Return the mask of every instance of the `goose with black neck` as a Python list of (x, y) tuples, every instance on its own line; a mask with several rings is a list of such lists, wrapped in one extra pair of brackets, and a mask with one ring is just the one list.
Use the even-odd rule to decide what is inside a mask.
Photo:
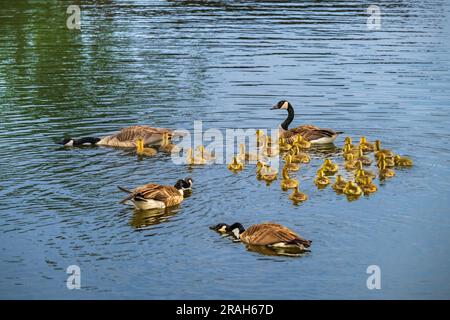
[(275, 105), (270, 109), (280, 109), (287, 110), (288, 114), (287, 118), (282, 122), (279, 129), (280, 131), (280, 138), (285, 138), (288, 143), (293, 143), (299, 134), (304, 139), (314, 144), (329, 144), (333, 143), (339, 134), (344, 132), (338, 132), (331, 129), (325, 128), (321, 128), (316, 126), (310, 125), (302, 125), (295, 128), (289, 129), (289, 125), (291, 124), (294, 119), (295, 115), (294, 109), (290, 102), (285, 100), (281, 100)]

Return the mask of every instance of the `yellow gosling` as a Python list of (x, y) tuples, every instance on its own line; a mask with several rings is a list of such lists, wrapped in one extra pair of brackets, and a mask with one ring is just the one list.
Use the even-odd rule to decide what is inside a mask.
[(377, 191), (377, 186), (372, 182), (372, 178), (369, 176), (365, 176), (363, 184), (361, 185), (361, 189), (362, 189), (365, 195), (367, 195), (373, 193)]
[(233, 157), (233, 158), (232, 162), (228, 165), (228, 169), (235, 172), (243, 170), (245, 164), (238, 162), (237, 157)]
[(307, 154), (303, 152), (301, 152), (299, 147), (298, 146), (294, 146), (291, 150), (290, 153), (292, 156), (291, 162), (294, 163), (301, 163), (306, 164), (310, 162), (310, 156)]
[(381, 148), (381, 142), (380, 140), (376, 140), (374, 146), (375, 153), (374, 155), (377, 160), (381, 154), (384, 154), (386, 158), (392, 158), (396, 155), (390, 150)]
[(351, 181), (349, 181), (346, 185), (344, 189), (343, 188), (343, 193), (348, 196), (353, 197), (358, 197), (362, 194), (362, 190), (355, 182)]
[(298, 186), (294, 188), (293, 192), (289, 195), (289, 199), (293, 201), (296, 204), (308, 200), (308, 196), (304, 193), (300, 191), (299, 190), (299, 186)]
[(325, 188), (330, 182), (329, 178), (325, 176), (325, 174), (323, 170), (321, 169), (319, 169), (317, 173), (317, 175), (314, 181), (317, 187), (321, 188)]
[(395, 171), (386, 167), (386, 162), (384, 161), (380, 161), (379, 164), (379, 176), (382, 180), (387, 178), (391, 178), (395, 176)]
[(400, 155), (396, 155), (394, 158), (395, 165), (401, 167), (408, 167), (413, 166), (413, 160), (410, 159), (406, 157), (401, 157)]
[(280, 183), (282, 189), (285, 190), (294, 188), (298, 186), (298, 181), (289, 177), (288, 170), (285, 165), (282, 170), (282, 176), (283, 178), (281, 182)]
[(297, 163), (293, 163), (292, 160), (292, 155), (288, 154), (287, 156), (286, 154), (285, 161), (286, 161), (285, 168), (289, 171), (298, 171), (300, 169), (300, 165)]
[(365, 153), (372, 152), (374, 151), (374, 145), (371, 143), (367, 141), (366, 137), (362, 136), (360, 139), (359, 146), (361, 150)]
[(357, 169), (357, 165), (358, 161), (354, 159), (354, 155), (350, 153), (348, 156), (347, 160), (344, 165), (344, 168), (349, 171), (353, 171), (353, 170)]
[(144, 146), (144, 139), (142, 138), (137, 138), (135, 143), (136, 147), (136, 154), (139, 156), (153, 156), (157, 154), (157, 150), (153, 148), (147, 147)]
[(347, 184), (347, 181), (344, 180), (341, 175), (337, 175), (336, 177), (336, 181), (335, 182), (332, 186), (333, 189), (338, 193), (343, 193), (343, 191)]
[(333, 163), (331, 159), (325, 159), (325, 160), (322, 166), (323, 170), (326, 175), (333, 175), (337, 172), (339, 168), (337, 164)]

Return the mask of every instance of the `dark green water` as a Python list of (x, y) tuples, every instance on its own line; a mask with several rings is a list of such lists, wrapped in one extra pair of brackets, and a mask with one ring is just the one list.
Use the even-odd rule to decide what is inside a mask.
[[(159, 1), (1, 1), (0, 12), (0, 298), (210, 298), (264, 298), (287, 299), (320, 298), (450, 298), (449, 132), (450, 122), (450, 45), (449, 8), (447, 0), (427, 1), (378, 1), (383, 14), (380, 31), (368, 31), (366, 25), (368, 1)], [(382, 139), (384, 146), (414, 158), (415, 167), (398, 171), (395, 179), (379, 186), (377, 194), (351, 202), (329, 190), (318, 191), (311, 180), (322, 159), (317, 157), (297, 175), (311, 200), (294, 207), (276, 181), (269, 188), (255, 179), (253, 165), (234, 176), (222, 165), (193, 168), (173, 164), (165, 154), (140, 161), (126, 152), (107, 148), (61, 149), (53, 143), (65, 135), (82, 136), (107, 134), (127, 125), (139, 124), (192, 130), (194, 120), (202, 120), (204, 128), (276, 128), (285, 115), (267, 109), (280, 99), (289, 99), (297, 109), (296, 124), (309, 123), (345, 131), (347, 135)], [(239, 221), (246, 225), (272, 220), (290, 227), (313, 241), (312, 253), (300, 258), (269, 256), (246, 250), (245, 246), (220, 237), (207, 228), (213, 223)], [(117, 203), (123, 196), (115, 185), (134, 186), (152, 181), (169, 184), (190, 174), (196, 180), (193, 194), (179, 207), (160, 215), (136, 212)], [(382, 290), (366, 289), (366, 267), (376, 264), (382, 269)], [(66, 29), (67, 5), (81, 3), (81, 31)], [(66, 289), (66, 267), (75, 264), (81, 267), (81, 290)], [(342, 146), (342, 136), (335, 145)]]

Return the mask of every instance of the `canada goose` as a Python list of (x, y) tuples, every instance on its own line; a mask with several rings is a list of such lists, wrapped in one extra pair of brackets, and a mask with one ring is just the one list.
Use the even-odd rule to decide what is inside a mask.
[(337, 175), (336, 177), (336, 181), (335, 182), (332, 186), (332, 187), (335, 191), (339, 193), (343, 193), (343, 191), (347, 184), (347, 181), (344, 180), (341, 175)]
[(164, 152), (169, 153), (175, 153), (180, 151), (180, 148), (176, 145), (171, 143), (169, 133), (165, 132), (164, 134), (163, 132), (163, 138), (160, 146), (159, 149)]
[(295, 146), (301, 149), (307, 149), (311, 148), (311, 142), (308, 141), (304, 139), (302, 135), (298, 134), (295, 138), (293, 142), (292, 142), (294, 146)]
[(300, 165), (297, 163), (293, 163), (292, 160), (292, 155), (288, 154), (289, 155), (286, 155), (284, 159), (285, 159), (286, 162), (284, 167), (288, 170), (286, 171), (298, 171), (300, 169)]
[(345, 145), (349, 147), (351, 148), (349, 149), (353, 148), (352, 139), (351, 137), (347, 136), (346, 138), (345, 136), (344, 143)]
[(279, 224), (271, 223), (264, 223), (252, 225), (246, 231), (241, 223), (235, 223), (231, 225), (220, 223), (210, 228), (222, 234), (229, 234), (234, 236), (238, 240), (250, 245), (284, 248), (295, 248), (304, 251), (309, 251), (308, 249), (311, 245), (312, 241), (303, 238), (293, 231), (286, 227)]
[(280, 138), (279, 146), (279, 150), (283, 152), (286, 152), (292, 149), (292, 145), (286, 142), (287, 141), (283, 138)]
[(395, 171), (386, 167), (386, 161), (384, 160), (380, 161), (379, 161), (378, 165), (379, 169), (379, 176), (382, 180), (387, 178), (391, 178), (395, 176)]
[(331, 159), (325, 159), (323, 164), (322, 167), (323, 170), (326, 175), (333, 175), (339, 170), (339, 166), (331, 161)]
[(370, 170), (363, 169), (363, 166), (361, 161), (357, 161), (356, 164), (356, 174), (355, 172), (356, 176), (359, 170), (360, 171), (364, 172), (364, 175), (369, 176), (373, 178), (377, 177), (376, 176), (375, 172), (374, 172)]
[(144, 147), (144, 140), (143, 138), (140, 138), (136, 139), (136, 154), (139, 156), (153, 156), (157, 154), (157, 150), (153, 148), (148, 147)]
[(210, 152), (206, 151), (205, 147), (202, 145), (201, 145), (197, 147), (197, 148), (199, 152), (200, 158), (204, 159), (208, 161), (215, 160), (215, 156)]
[(245, 148), (245, 144), (241, 144), (239, 145), (240, 151), (237, 157), (239, 161), (246, 162), (259, 160), (259, 158), (258, 154), (249, 152), (247, 153)]
[(256, 132), (256, 147), (258, 148), (263, 146), (265, 142), (264, 137), (265, 135), (263, 130), (259, 129), (257, 129)]
[(291, 150), (290, 153), (292, 156), (291, 162), (294, 163), (301, 163), (306, 164), (310, 162), (310, 160), (311, 160), (309, 155), (303, 152), (301, 152), (299, 147), (298, 146), (294, 146)]
[(368, 142), (365, 136), (363, 136), (360, 138), (359, 147), (361, 150), (362, 148), (363, 153), (366, 153), (374, 151), (374, 145), (372, 143)]
[(299, 191), (299, 186), (297, 185), (294, 189), (294, 191), (289, 195), (289, 199), (293, 201), (296, 204), (300, 202), (303, 202), (307, 200), (308, 198), (308, 196), (304, 193)]
[(338, 134), (342, 133), (330, 129), (320, 128), (315, 126), (309, 125), (304, 125), (291, 129), (288, 128), (290, 124), (293, 120), (295, 115), (293, 106), (286, 100), (282, 100), (272, 107), (272, 109), (283, 109), (288, 111), (288, 115), (284, 122), (280, 126), (280, 136), (286, 138), (289, 143), (294, 140), (297, 135), (301, 135), (306, 141), (317, 144), (326, 144), (333, 143), (336, 138)]
[(122, 191), (129, 193), (130, 194), (119, 203), (123, 204), (128, 201), (131, 200), (135, 207), (140, 210), (161, 209), (174, 206), (179, 204), (183, 201), (184, 197), (183, 195), (185, 190), (189, 190), (192, 188), (193, 182), (192, 178), (179, 179), (174, 186), (167, 186), (151, 183), (136, 188), (130, 191), (122, 187), (117, 187)]
[(349, 181), (346, 185), (344, 189), (343, 188), (343, 193), (348, 196), (353, 197), (358, 197), (362, 194), (362, 190), (355, 182), (351, 181)]
[(203, 165), (207, 163), (207, 161), (205, 158), (201, 157), (195, 156), (192, 148), (188, 148), (187, 150), (186, 163), (189, 165)]
[(356, 159), (356, 160), (361, 161), (361, 163), (365, 166), (369, 166), (372, 162), (372, 161), (369, 157), (364, 155), (363, 148), (360, 146), (358, 149), (358, 155)]
[(385, 162), (385, 166), (390, 168), (395, 166), (395, 159), (393, 158), (387, 158), (384, 153), (380, 153), (378, 157), (377, 165), (378, 167), (380, 166), (380, 162)]
[(396, 155), (394, 158), (395, 165), (401, 167), (406, 167), (413, 166), (413, 161), (410, 159), (406, 157), (401, 157), (400, 155)]
[(281, 182), (280, 183), (282, 190), (286, 190), (294, 188), (298, 186), (298, 181), (289, 177), (288, 170), (285, 165), (282, 170), (282, 176), (283, 178)]
[(377, 191), (377, 186), (372, 182), (372, 178), (369, 176), (365, 176), (364, 179), (363, 184), (362, 182), (361, 188), (365, 195), (367, 195), (373, 193)]
[(235, 172), (243, 170), (244, 166), (244, 164), (238, 161), (236, 156), (234, 156), (232, 162), (228, 165), (228, 169)]
[(260, 178), (266, 181), (268, 185), (271, 181), (277, 180), (277, 174), (278, 174), (277, 170), (273, 168), (266, 164), (263, 164), (263, 166), (261, 170), (260, 171)]
[(314, 181), (316, 185), (319, 189), (325, 188), (330, 182), (328, 177), (326, 177), (324, 172), (322, 168), (317, 171), (317, 175)]
[(118, 133), (101, 138), (87, 137), (78, 139), (68, 138), (63, 139), (60, 143), (61, 145), (73, 147), (87, 145), (93, 145), (117, 147), (134, 148), (135, 146), (135, 140), (140, 137), (144, 139), (144, 145), (159, 145), (163, 138), (163, 134), (167, 133), (171, 139), (175, 131), (164, 128), (156, 128), (142, 125), (132, 126), (121, 129)]
[(386, 158), (392, 158), (396, 155), (391, 150), (385, 149), (381, 149), (381, 142), (380, 140), (376, 140), (374, 145), (375, 155), (374, 155), (377, 160), (381, 154), (384, 154)]
[(344, 165), (344, 168), (349, 171), (352, 171), (356, 169), (357, 167), (358, 160), (356, 160), (355, 161), (354, 156), (351, 152), (346, 159), (347, 160)]

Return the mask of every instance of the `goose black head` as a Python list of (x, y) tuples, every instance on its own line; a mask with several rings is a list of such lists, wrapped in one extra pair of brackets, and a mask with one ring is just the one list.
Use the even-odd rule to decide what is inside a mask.
[(286, 100), (282, 100), (280, 101), (271, 108), (272, 110), (275, 109), (288, 109), (290, 106), (292, 109), (292, 105)]
[(218, 224), (209, 228), (223, 234), (228, 233), (233, 235), (238, 239), (239, 239), (239, 235), (245, 231), (245, 230), (241, 223), (235, 223), (231, 225), (228, 225), (224, 223), (220, 223)]
[(184, 190), (191, 190), (193, 185), (193, 179), (190, 177), (188, 177), (183, 180), (184, 182)]
[(65, 138), (63, 139), (58, 143), (64, 146), (73, 146), (74, 142), (74, 139), (72, 138)]
[(212, 226), (209, 228), (217, 232), (222, 233), (226, 233), (230, 230), (228, 230), (229, 227), (230, 226), (224, 223), (219, 223), (219, 224)]

